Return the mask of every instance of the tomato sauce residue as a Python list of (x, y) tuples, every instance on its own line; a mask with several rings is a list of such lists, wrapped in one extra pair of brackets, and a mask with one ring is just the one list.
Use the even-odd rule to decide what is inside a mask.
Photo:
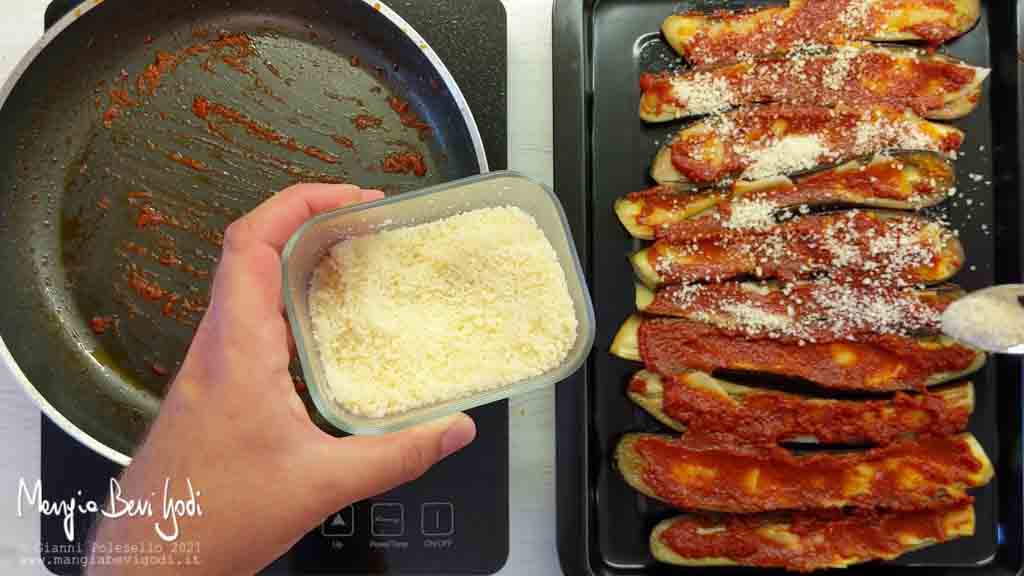
[[(693, 560), (723, 558), (747, 566), (782, 568), (793, 571), (804, 572), (875, 559), (891, 559), (913, 549), (904, 539), (910, 539), (914, 542), (943, 542), (973, 530), (973, 512), (969, 502), (932, 510), (901, 512), (869, 510), (795, 512), (781, 517), (761, 515), (714, 518), (692, 515), (673, 520), (671, 525), (658, 535), (659, 541), (681, 557)], [(779, 545), (783, 536), (790, 545)]]
[(187, 167), (199, 172), (204, 172), (209, 171), (209, 167), (203, 162), (199, 160), (186, 156), (179, 152), (175, 152), (168, 154), (168, 158), (173, 161)]
[(329, 91), (325, 91), (324, 95), (330, 99), (338, 102), (352, 104), (363, 109), (365, 106), (365, 102), (360, 98), (353, 96), (348, 96), (339, 94)]
[[(267, 191), (249, 189), (252, 183), (265, 180), (271, 172), (281, 172), (292, 181), (341, 182), (346, 171), (339, 165), (330, 170), (309, 168), (314, 164), (341, 165), (344, 150), (356, 150), (358, 139), (330, 126), (330, 119), (291, 107), (285, 87), (294, 88), (290, 77), (295, 71), (265, 60), (257, 49), (257, 37), (196, 28), (187, 47), (161, 50), (154, 46), (140, 68), (120, 71), (116, 78), (95, 87), (97, 114), (108, 128), (128, 118), (148, 123), (165, 138), (147, 139), (134, 122), (128, 134), (112, 134), (114, 146), (139, 146), (138, 153), (127, 158), (141, 163), (163, 160), (161, 172), (183, 174), (181, 166), (203, 175), (193, 175), (207, 189), (225, 176), (235, 184), (223, 190), (213, 190), (214, 197), (196, 197), (184, 189), (163, 190), (157, 181), (146, 182), (156, 192), (120, 192), (99, 198), (95, 207), (106, 212), (127, 199), (126, 206), (117, 206), (117, 215), (125, 214), (136, 233), (118, 241), (112, 248), (118, 271), (109, 278), (113, 300), (122, 306), (116, 318), (151, 322), (159, 328), (161, 317), (194, 328), (209, 304), (203, 292), (218, 259), (219, 250), (198, 248), (198, 239), (220, 248), (225, 221), (238, 217), (248, 203)], [(428, 168), (423, 156), (412, 152), (383, 158), (384, 154), (364, 163), (376, 171), (381, 164), (404, 174), (426, 175)], [(201, 69), (215, 76), (210, 93), (192, 93), (191, 114), (182, 115), (174, 100), (184, 87), (185, 72), (209, 79)], [(366, 112), (366, 100), (383, 96), (331, 94), (326, 95), (354, 113)], [(404, 125), (429, 134), (429, 128), (402, 102), (395, 109)], [(383, 128), (389, 112), (379, 118), (365, 114), (353, 121), (360, 129)], [(225, 92), (237, 95), (241, 104), (217, 88), (221, 79), (239, 89)], [(383, 94), (378, 85), (367, 94)], [(167, 372), (157, 363), (155, 373)], [(242, 171), (237, 176), (221, 169)], [(354, 57), (352, 64), (365, 66)], [(272, 110), (280, 114), (263, 115)]]
[[(122, 282), (114, 282), (114, 300), (123, 304), (128, 308), (129, 317), (137, 316), (140, 312), (137, 306), (124, 296), (122, 286), (141, 299), (159, 307), (160, 314), (185, 326), (195, 328), (198, 323), (198, 317), (205, 313), (207, 303), (196, 296), (185, 296), (165, 288), (158, 283), (155, 273), (141, 268), (137, 264), (126, 259), (122, 267), (124, 271)], [(128, 248), (134, 243), (127, 242), (122, 245), (122, 258), (132, 253), (141, 256), (149, 256), (166, 267), (177, 267), (186, 272), (190, 270), (197, 279), (208, 277), (208, 272), (198, 270), (182, 260), (171, 248), (165, 248), (160, 251), (150, 251), (136, 244), (133, 249)]]
[(209, 100), (202, 96), (196, 96), (193, 101), (192, 111), (197, 118), (208, 121), (208, 127), (212, 127), (211, 117), (219, 117), (225, 121), (245, 128), (247, 133), (268, 143), (277, 145), (292, 151), (296, 151), (329, 164), (339, 163), (339, 158), (316, 147), (304, 145), (274, 129), (248, 117), (240, 112), (229, 107)]
[(430, 137), (432, 133), (431, 127), (420, 119), (418, 115), (411, 107), (409, 103), (395, 96), (388, 97), (389, 106), (399, 115), (400, 121), (403, 125), (409, 128), (415, 129), (418, 133), (420, 140), (424, 140)]
[(642, 482), (660, 499), (680, 508), (737, 513), (846, 507), (916, 510), (938, 508), (969, 498), (965, 489), (984, 484), (986, 464), (975, 457), (967, 437), (953, 436), (901, 440), (887, 446), (863, 451), (837, 453), (821, 452), (798, 455), (776, 445), (736, 446), (731, 439), (687, 434), (681, 439), (655, 435), (641, 435), (632, 440), (632, 452), (641, 462)]
[[(956, 404), (940, 395), (927, 394), (911, 395), (898, 392), (892, 400), (849, 401), (817, 400), (780, 392), (760, 391), (734, 396), (689, 383), (693, 375), (682, 374), (672, 377), (663, 377), (662, 409), (667, 416), (685, 425), (688, 433), (731, 436), (739, 443), (769, 444), (813, 437), (820, 443), (853, 445), (862, 444), (887, 445), (910, 434), (947, 435), (965, 430), (970, 415), (969, 406)], [(630, 384), (631, 391), (645, 394), (646, 381), (638, 376)]]
[(132, 98), (125, 89), (112, 88), (109, 92), (111, 101), (121, 106), (129, 107), (134, 106), (138, 103)]
[(335, 164), (339, 162), (339, 158), (328, 152), (313, 146), (306, 146), (301, 148), (301, 151), (306, 155), (310, 157), (315, 158), (329, 164)]
[[(173, 53), (164, 51), (157, 51), (153, 63), (149, 64), (135, 78), (134, 84), (137, 95), (141, 98), (153, 96), (168, 75), (174, 73), (181, 64), (194, 57), (205, 54), (216, 54), (228, 65), (241, 72), (252, 74), (245, 61), (257, 53), (251, 38), (244, 34), (222, 35), (216, 41), (198, 43)], [(111, 128), (115, 120), (121, 117), (125, 108), (136, 106), (140, 104), (130, 97), (126, 88), (111, 88), (109, 93), (110, 103), (103, 117), (103, 126)], [(130, 78), (126, 70), (122, 70), (116, 83), (124, 86), (128, 85)], [(212, 72), (208, 59), (203, 67)], [(206, 36), (196, 36), (196, 38), (206, 38)]]
[(355, 129), (362, 131), (378, 128), (383, 124), (383, 120), (381, 118), (367, 114), (360, 114), (351, 119), (352, 124), (357, 128)]
[(382, 170), (387, 173), (394, 173), (405, 174), (410, 173), (414, 174), (418, 177), (423, 177), (427, 174), (428, 169), (421, 153), (413, 151), (409, 151), (390, 154), (381, 160)]
[(350, 138), (343, 136), (334, 135), (332, 138), (337, 144), (345, 148), (350, 149), (354, 149), (355, 147), (354, 141)]
[(223, 232), (204, 226), (198, 217), (188, 217), (165, 212), (160, 210), (150, 202), (148, 197), (129, 198), (129, 202), (138, 212), (135, 223), (135, 227), (140, 230), (157, 229), (162, 226), (190, 233), (214, 246), (221, 247), (223, 242)]
[(894, 0), (879, 6), (869, 5), (859, 18), (856, 4), (864, 0), (809, 0), (788, 8), (773, 7), (738, 11), (719, 11), (711, 14), (709, 19), (732, 27), (719, 29), (714, 33), (699, 33), (680, 39), (687, 59), (698, 65), (730, 60), (737, 60), (752, 55), (781, 51), (799, 44), (815, 45), (839, 43), (844, 40), (863, 39), (884, 32), (913, 32), (934, 45), (940, 44), (957, 36), (972, 23), (962, 19), (952, 0), (927, 0), (928, 7), (945, 13), (926, 25), (899, 25), (898, 11), (919, 10), (922, 4), (917, 0)]
[(167, 376), (169, 373), (168, 369), (162, 364), (158, 362), (154, 362), (151, 364), (151, 368), (154, 374), (158, 376)]
[(965, 372), (978, 360), (978, 353), (957, 343), (938, 345), (896, 335), (881, 335), (855, 342), (803, 343), (783, 342), (766, 338), (746, 338), (739, 332), (688, 320), (656, 318), (642, 321), (638, 334), (641, 357), (648, 368), (662, 374), (673, 374), (690, 370), (709, 372), (725, 369), (763, 372), (802, 379), (826, 388), (845, 390), (892, 391), (924, 387), (932, 375)]
[(164, 250), (158, 258), (160, 264), (166, 267), (179, 267), (182, 265), (182, 261), (178, 255), (172, 250)]
[(132, 266), (128, 272), (128, 284), (139, 296), (147, 300), (154, 301), (158, 301), (163, 299), (167, 293), (162, 287), (153, 280), (149, 279), (145, 274)]
[(122, 247), (125, 252), (139, 256), (146, 256), (148, 253), (148, 249), (145, 247), (135, 242), (130, 241), (126, 241), (122, 243)]
[(139, 213), (136, 219), (136, 228), (141, 229), (159, 225), (166, 221), (163, 215), (154, 207), (150, 205), (144, 205), (139, 209)]
[(102, 121), (105, 128), (112, 128), (114, 121), (122, 116), (122, 110), (120, 106), (116, 104), (111, 104), (109, 108), (103, 113)]
[(181, 267), (182, 271), (197, 279), (204, 279), (210, 277), (210, 272), (207, 270), (199, 269), (188, 263), (183, 263)]
[(174, 71), (180, 62), (180, 56), (162, 51), (158, 51), (155, 58), (155, 62), (147, 66), (142, 73), (137, 76), (136, 81), (136, 87), (137, 93), (141, 96), (152, 96), (161, 84), (162, 80), (165, 75)]
[(94, 334), (99, 335), (104, 335), (115, 323), (115, 319), (111, 316), (95, 316), (90, 321), (90, 327)]

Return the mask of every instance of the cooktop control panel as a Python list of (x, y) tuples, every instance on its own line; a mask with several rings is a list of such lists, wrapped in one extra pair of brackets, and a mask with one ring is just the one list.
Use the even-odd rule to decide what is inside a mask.
[[(432, 572), (451, 574), (488, 574), (498, 571), (507, 560), (509, 543), (509, 495), (508, 402), (501, 402), (470, 411), (478, 427), (478, 437), (469, 447), (441, 462), (419, 480), (373, 499), (348, 506), (330, 515), (291, 550), (263, 573), (269, 575), (341, 574), (398, 574)], [(44, 416), (42, 424), (42, 496), (51, 502), (70, 499), (104, 501), (112, 477), (117, 478), (121, 469), (73, 440)], [(81, 566), (77, 561), (94, 518), (84, 514), (74, 516), (73, 540), (68, 541), (62, 516), (41, 516), (41, 555), (48, 568), (56, 574), (78, 574)]]
[(338, 573), (493, 573), (500, 569), (508, 555), (509, 530), (507, 404), (503, 402), (471, 411), (478, 426), (478, 439), (463, 451), (436, 466), (417, 482), (379, 497), (344, 508), (324, 519), (320, 526), (296, 545), (290, 554), (272, 567), (268, 574), (333, 572)]

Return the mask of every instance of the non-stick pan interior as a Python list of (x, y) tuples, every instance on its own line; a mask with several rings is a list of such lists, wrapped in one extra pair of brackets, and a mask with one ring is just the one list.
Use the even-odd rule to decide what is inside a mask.
[(394, 194), (479, 172), (483, 166), (456, 98), (422, 51), (374, 7), (357, 0), (189, 2), (144, 3), (109, 0), (83, 15), (42, 50), (17, 83), (0, 112), (0, 143), (8, 152), (0, 162), (0, 275), (7, 283), (7, 298), (0, 310), (0, 334), (29, 381), (61, 413), (100, 442), (129, 455), (154, 414), (203, 312), (225, 225), (283, 187), (301, 181), (352, 182)]

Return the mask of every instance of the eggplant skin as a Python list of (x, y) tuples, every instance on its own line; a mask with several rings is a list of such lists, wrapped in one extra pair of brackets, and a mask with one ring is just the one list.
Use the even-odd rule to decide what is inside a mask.
[(641, 361), (639, 342), (639, 335), (640, 325), (643, 320), (641, 316), (633, 314), (622, 325), (614, 338), (610, 348), (611, 354), (626, 360)]
[[(855, 557), (837, 558), (812, 566), (801, 567), (801, 571), (812, 569), (843, 568), (874, 560), (890, 560), (903, 554), (957, 538), (973, 536), (976, 524), (973, 504), (965, 503), (947, 510), (935, 512), (943, 531), (941, 540), (928, 539), (920, 540), (915, 538), (908, 541), (898, 540), (903, 547), (895, 554), (878, 554), (866, 557)], [(691, 516), (680, 516), (663, 521), (656, 525), (650, 535), (649, 544), (651, 554), (659, 562), (671, 565), (689, 567), (740, 566), (749, 565), (733, 558), (713, 557), (693, 558), (683, 557), (666, 544), (662, 537), (664, 532), (680, 522), (688, 522), (695, 518)], [(789, 527), (793, 517), (785, 515), (775, 515), (759, 529), (764, 533), (775, 537), (780, 542), (785, 541), (790, 542), (799, 541), (800, 536), (790, 532)], [(725, 524), (711, 525), (706, 529), (711, 532), (727, 529)]]
[(644, 370), (634, 375), (633, 380), (643, 379), (646, 387), (642, 393), (629, 389), (626, 394), (634, 403), (642, 408), (649, 414), (664, 425), (678, 432), (685, 432), (687, 428), (685, 424), (674, 419), (664, 412), (663, 405), (663, 380), (661, 376), (655, 373)]
[(644, 434), (625, 434), (617, 445), (614, 454), (614, 461), (616, 466), (626, 483), (644, 495), (657, 500), (659, 499), (652, 488), (646, 482), (644, 473), (646, 466), (645, 461), (634, 448), (634, 444), (645, 436)]
[(634, 272), (639, 280), (646, 286), (651, 289), (655, 289), (667, 283), (665, 279), (650, 264), (650, 248), (646, 248), (639, 251), (630, 257)]
[(672, 162), (672, 155), (671, 142), (661, 148), (658, 152), (652, 164), (650, 175), (653, 180), (661, 185), (673, 185), (688, 190), (696, 189), (697, 185), (692, 182), (685, 176), (676, 169)]

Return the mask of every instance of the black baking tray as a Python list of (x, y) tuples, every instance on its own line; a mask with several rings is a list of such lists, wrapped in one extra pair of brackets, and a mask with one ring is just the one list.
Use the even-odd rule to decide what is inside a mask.
[[(614, 468), (609, 454), (624, 432), (663, 429), (651, 418), (630, 403), (624, 392), (628, 379), (640, 365), (612, 357), (607, 350), (621, 322), (633, 311), (633, 279), (627, 256), (642, 244), (629, 238), (613, 212), (613, 202), (623, 194), (653, 185), (646, 173), (659, 145), (679, 129), (680, 123), (648, 128), (637, 117), (640, 72), (678, 66), (681, 62), (657, 33), (665, 16), (680, 9), (757, 6), (766, 2), (707, 0), (555, 0), (553, 22), (555, 141), (555, 187), (573, 215), (578, 247), (582, 251), (599, 322), (595, 350), (582, 374), (583, 385), (557, 388), (558, 549), (563, 570), (569, 574), (674, 574), (687, 570), (658, 564), (648, 555), (647, 538), (655, 523), (674, 514), (670, 509), (629, 489)], [(1021, 281), (1022, 262), (1021, 227), (1024, 222), (1020, 195), (1021, 139), (1024, 129), (1021, 119), (1019, 2), (982, 0), (982, 19), (974, 30), (941, 50), (993, 71), (977, 111), (956, 124), (968, 133), (957, 165), (961, 195), (945, 203), (943, 210), (965, 245), (969, 262), (955, 281), (968, 290)], [(901, 572), (937, 574), (1021, 574), (1023, 517), (1022, 434), (1021, 362), (1010, 358), (994, 358), (973, 379), (977, 386), (977, 408), (969, 426), (996, 465), (997, 479), (975, 493), (976, 535), (916, 552), (889, 563), (868, 564), (849, 569), (852, 574), (899, 568)], [(714, 569), (718, 572), (752, 572), (748, 569)]]

